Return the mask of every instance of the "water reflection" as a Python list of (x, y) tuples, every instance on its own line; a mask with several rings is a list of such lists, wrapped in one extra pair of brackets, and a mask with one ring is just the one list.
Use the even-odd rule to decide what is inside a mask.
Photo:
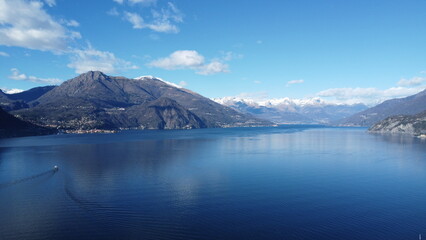
[(51, 176), (44, 175), (0, 190), (0, 239), (223, 239), (402, 239), (426, 228), (426, 194), (423, 190), (426, 179), (426, 163), (423, 158), (426, 151), (422, 142), (388, 139), (366, 133), (365, 129), (297, 128), (293, 126), (289, 128), (231, 129), (211, 129), (192, 131), (157, 131), (110, 135), (55, 136), (19, 140), (3, 141), (0, 146), (0, 184), (43, 172), (55, 165), (60, 167), (60, 171)]
[(377, 139), (379, 139), (387, 142), (399, 144), (408, 145), (413, 145), (413, 144), (417, 145), (426, 143), (426, 139), (422, 139), (417, 137), (414, 137), (410, 135), (400, 134), (371, 134)]

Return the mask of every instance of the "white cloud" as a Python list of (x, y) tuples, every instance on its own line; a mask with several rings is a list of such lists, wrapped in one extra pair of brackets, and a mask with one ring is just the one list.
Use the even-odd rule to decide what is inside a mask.
[(201, 65), (199, 72), (198, 70), (197, 74), (204, 75), (210, 75), (218, 73), (224, 73), (229, 72), (229, 67), (228, 65), (218, 61), (214, 61), (210, 63), (202, 66)]
[(410, 79), (404, 79), (404, 78), (400, 80), (397, 84), (399, 86), (418, 86), (426, 82), (426, 78), (424, 77), (414, 77)]
[(19, 93), (25, 91), (21, 89), (12, 88), (14, 89), (2, 88), (0, 90), (2, 90), (4, 93), (9, 94), (14, 94)]
[(143, 18), (139, 15), (135, 13), (125, 12), (124, 15), (125, 19), (130, 22), (133, 26), (133, 28), (137, 29), (141, 29), (146, 27), (146, 24), (145, 26)]
[(186, 81), (180, 81), (178, 85), (182, 87), (184, 87), (188, 85)]
[(13, 68), (10, 70), (12, 74), (9, 77), (10, 79), (24, 81), (29, 81), (38, 83), (49, 84), (54, 84), (52, 85), (58, 84), (62, 82), (62, 80), (55, 78), (40, 78), (32, 76), (27, 76), (26, 74), (22, 73), (21, 74), (17, 68)]
[(176, 24), (183, 22), (183, 15), (175, 5), (169, 2), (167, 8), (164, 8), (159, 11), (155, 10), (152, 10), (152, 17), (151, 21), (145, 21), (143, 17), (136, 13), (124, 12), (124, 19), (132, 24), (134, 29), (146, 29), (144, 28), (150, 29), (156, 32), (169, 33), (177, 33), (180, 31)]
[(156, 21), (156, 22), (149, 24), (146, 25), (146, 27), (156, 32), (169, 33), (177, 33), (180, 31), (178, 27), (177, 26), (172, 24), (168, 21)]
[(56, 0), (44, 0), (46, 4), (50, 7), (52, 7), (56, 5)]
[(167, 57), (152, 61), (149, 66), (161, 68), (168, 70), (185, 69), (189, 69), (196, 70), (196, 73), (202, 75), (209, 75), (222, 72), (229, 72), (229, 66), (223, 63), (218, 60), (214, 60), (209, 63), (205, 64), (205, 58), (195, 50), (180, 50), (174, 52)]
[(287, 82), (287, 86), (290, 86), (291, 85), (304, 83), (304, 80), (303, 79), (299, 79), (297, 80), (291, 80)]
[(221, 59), (225, 61), (230, 61), (234, 59), (241, 59), (245, 56), (244, 55), (235, 53), (231, 51), (225, 52), (226, 51), (221, 51), (222, 56)]
[(7, 53), (5, 52), (1, 52), (0, 50), (0, 56), (7, 57), (11, 56)]
[[(69, 31), (51, 17), (43, 8), (43, 3), (38, 1), (10, 0), (0, 0), (0, 45), (23, 47), (36, 50), (59, 52), (63, 52), (67, 50), (69, 41), (82, 37), (78, 32)], [(55, 1), (49, 1), (51, 5)]]
[(66, 20), (65, 23), (67, 26), (74, 27), (78, 27), (80, 24), (75, 20)]
[(133, 69), (137, 69), (138, 67), (129, 62), (115, 57), (113, 53), (106, 51), (101, 51), (94, 49), (89, 45), (89, 48), (82, 50), (74, 50), (71, 58), (71, 62), (67, 66), (70, 68), (75, 69), (75, 72), (79, 74), (89, 71), (101, 71), (105, 73), (116, 73), (122, 70)]
[(189, 68), (198, 68), (204, 64), (204, 57), (194, 50), (178, 50), (169, 55), (168, 57), (159, 59), (154, 61), (149, 64), (150, 66), (171, 70)]
[[(131, 4), (140, 4), (147, 5), (152, 4), (157, 2), (157, 0), (128, 0), (128, 3)], [(124, 0), (112, 0), (115, 2), (119, 4), (122, 4), (126, 1)]]
[(256, 84), (261, 84), (262, 82), (263, 81), (256, 80), (252, 82)]
[(161, 37), (157, 34), (151, 34), (150, 33), (149, 38), (155, 41), (159, 40), (160, 38)]
[(130, 2), (128, 3), (135, 4), (152, 4), (157, 2), (157, 0), (127, 0)]
[(417, 93), (425, 89), (421, 87), (406, 88), (408, 87), (393, 87), (386, 89), (382, 90), (375, 88), (334, 88), (325, 90), (320, 92), (316, 94), (317, 96), (327, 98), (330, 100), (340, 103), (346, 103), (350, 104), (359, 103), (363, 103), (367, 105), (372, 105), (377, 104), (388, 99), (406, 97)]
[(115, 16), (119, 16), (120, 15), (116, 8), (115, 7), (111, 9), (107, 12), (108, 15)]

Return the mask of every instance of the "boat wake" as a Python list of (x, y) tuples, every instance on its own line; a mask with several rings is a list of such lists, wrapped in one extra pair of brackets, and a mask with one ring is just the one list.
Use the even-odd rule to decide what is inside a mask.
[(54, 175), (58, 170), (57, 166), (54, 167), (54, 168), (44, 172), (34, 175), (16, 180), (11, 182), (5, 183), (0, 183), (0, 189), (3, 188), (9, 187), (14, 185), (29, 181), (46, 175)]
[(88, 201), (77, 196), (73, 193), (67, 185), (65, 185), (64, 188), (64, 190), (67, 196), (74, 202), (82, 209), (89, 212), (93, 212), (95, 208), (96, 209), (101, 207), (101, 205), (97, 203)]

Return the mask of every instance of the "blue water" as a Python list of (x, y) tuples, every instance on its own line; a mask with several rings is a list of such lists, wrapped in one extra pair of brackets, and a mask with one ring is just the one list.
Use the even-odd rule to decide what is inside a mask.
[[(412, 137), (371, 135), (363, 128), (326, 128), (303, 126), (286, 126), (275, 128), (248, 128), (171, 131), (127, 131), (116, 134), (61, 135), (0, 140), (0, 239), (364, 239), (419, 239), (419, 234), (426, 234), (426, 142)], [(52, 171), (54, 165), (59, 165), (59, 171)]]

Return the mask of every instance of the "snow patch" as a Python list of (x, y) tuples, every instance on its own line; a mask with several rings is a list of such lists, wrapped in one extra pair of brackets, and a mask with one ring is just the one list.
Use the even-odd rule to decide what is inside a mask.
[(335, 103), (327, 102), (322, 99), (317, 97), (313, 98), (301, 99), (281, 98), (277, 98), (261, 100), (256, 100), (248, 98), (232, 97), (225, 97), (221, 98), (212, 98), (212, 100), (223, 105), (232, 106), (237, 105), (235, 104), (242, 103), (254, 107), (280, 107), (303, 106), (314, 106), (337, 105), (346, 105), (344, 104), (339, 104)]
[(23, 92), (25, 90), (19, 89), (1, 89), (4, 93), (9, 94), (14, 94)]
[(141, 76), (133, 79), (138, 80), (157, 80), (167, 84), (174, 87), (179, 88), (183, 88), (183, 87), (177, 84), (163, 80), (164, 79), (159, 78), (149, 75), (145, 76)]

